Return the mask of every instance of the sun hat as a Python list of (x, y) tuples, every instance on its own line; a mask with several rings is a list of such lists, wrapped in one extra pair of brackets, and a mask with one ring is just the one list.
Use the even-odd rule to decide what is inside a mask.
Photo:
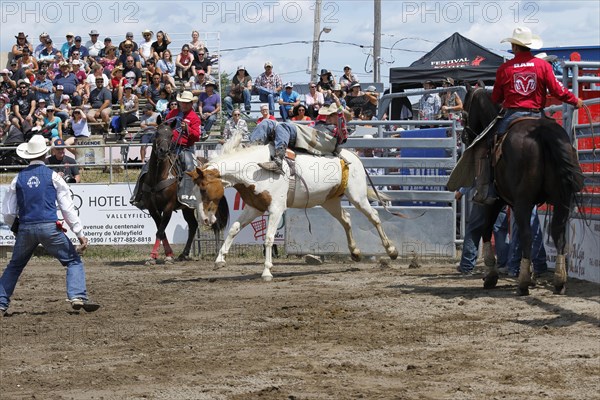
[(43, 32), (38, 36), (41, 37), (49, 37), (49, 34), (47, 32)]
[(184, 102), (184, 103), (196, 101), (197, 100), (190, 91), (183, 91), (180, 96), (178, 94), (176, 98), (178, 102)]
[(64, 61), (59, 62), (59, 65), (60, 67), (65, 66), (69, 66), (69, 62), (62, 60)]
[(206, 86), (211, 86), (216, 87), (217, 85), (215, 81), (210, 80), (206, 82), (205, 85)]
[(285, 88), (293, 88), (293, 83), (291, 82), (289, 82), (285, 84)]
[(99, 35), (98, 31), (94, 29), (90, 31), (89, 34), (90, 36), (95, 35)]
[(124, 89), (133, 89), (133, 86), (129, 83), (128, 83), (124, 85)]
[(6, 75), (10, 74), (10, 71), (8, 69), (5, 68), (1, 70), (0, 73), (1, 74), (8, 74)]
[(57, 92), (59, 90), (64, 90), (64, 86), (62, 85), (57, 85), (56, 88)]
[(358, 87), (360, 88), (360, 83), (358, 82), (354, 82), (356, 81), (352, 82), (351, 83), (349, 87), (351, 88)]
[(327, 75), (332, 73), (326, 69), (321, 69), (320, 73), (321, 77), (323, 75)]
[(27, 38), (28, 36), (29, 35), (25, 35), (24, 32), (19, 32), (17, 36), (14, 37), (18, 39), (21, 38)]
[(150, 29), (146, 29), (142, 31), (142, 35), (143, 34), (149, 33), (152, 34), (152, 31)]
[(65, 36), (68, 37), (70, 36), (73, 37), (75, 36), (73, 32), (67, 32)]
[(46, 111), (54, 111), (57, 109), (52, 105), (50, 105), (46, 107)]
[(45, 102), (44, 103), (47, 101), (43, 98), (42, 98), (38, 100), (38, 104), (39, 103)]
[(65, 94), (64, 93), (61, 97), (62, 100), (69, 100), (70, 98), (70, 96)]
[(72, 65), (81, 65), (81, 64), (80, 60), (73, 60), (72, 63)]
[(518, 27), (513, 30), (512, 37), (501, 40), (501, 43), (508, 42), (522, 46), (532, 49), (540, 49), (543, 45), (543, 41), (538, 35), (534, 35), (529, 28), (525, 27)]
[(344, 69), (349, 68), (347, 69), (352, 69), (350, 65), (346, 65), (342, 68)]
[(271, 61), (267, 61), (267, 63), (266, 61), (264, 65), (265, 69), (267, 67), (273, 67), (273, 65)]
[(325, 116), (337, 113), (338, 109), (338, 106), (334, 103), (333, 103), (329, 105), (330, 106), (320, 108), (318, 114), (321, 115), (325, 115)]
[(10, 100), (6, 94), (0, 94), (0, 101), (3, 101), (5, 103), (9, 103)]
[(31, 83), (30, 82), (28, 79), (20, 79), (17, 83), (18, 85), (25, 84), (29, 86), (30, 86)]
[(127, 32), (126, 35), (126, 37), (132, 37), (134, 36), (133, 32)]
[(249, 74), (244, 65), (238, 65), (236, 71), (236, 72), (242, 70), (244, 71), (245, 75), (245, 76), (249, 76)]
[(341, 84), (337, 83), (333, 86), (332, 91), (336, 92), (334, 91), (341, 91), (343, 90)]
[(154, 106), (150, 103), (147, 103), (144, 108), (146, 110), (152, 110), (152, 111), (154, 110)]
[(48, 149), (44, 137), (41, 135), (35, 135), (27, 142), (19, 145), (16, 150), (18, 156), (24, 159), (32, 159), (37, 158), (47, 153)]
[(547, 53), (543, 52), (542, 53), (536, 54), (535, 57), (538, 58), (542, 59), (549, 62), (553, 62), (557, 60), (558, 58), (557, 56), (553, 55), (547, 55)]
[(375, 86), (371, 85), (366, 88), (365, 92), (376, 92), (376, 90), (377, 90)]
[(446, 83), (452, 85), (450, 86), (454, 86), (455, 81), (454, 80), (454, 79), (450, 77), (446, 77), (445, 79), (444, 77), (443, 83)]

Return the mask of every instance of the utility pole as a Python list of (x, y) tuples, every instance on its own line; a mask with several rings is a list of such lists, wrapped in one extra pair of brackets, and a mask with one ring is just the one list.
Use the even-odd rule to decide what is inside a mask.
[(321, 30), (320, 24), (321, 12), (321, 0), (315, 0), (314, 19), (313, 41), (311, 67), (311, 74), (310, 79), (312, 83), (316, 81), (319, 56), (319, 49), (320, 45), (319, 41)]
[(374, 29), (373, 52), (373, 59), (374, 65), (373, 69), (374, 75), (374, 82), (378, 83), (381, 82), (380, 72), (381, 60), (381, 0), (374, 0)]

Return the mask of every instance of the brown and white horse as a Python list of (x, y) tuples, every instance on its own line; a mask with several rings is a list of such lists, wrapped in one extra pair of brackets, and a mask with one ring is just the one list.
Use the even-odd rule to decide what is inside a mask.
[(378, 213), (371, 207), (366, 173), (358, 156), (350, 151), (342, 150), (343, 157), (351, 163), (344, 168), (341, 164), (340, 158), (332, 156), (314, 156), (307, 154), (297, 154), (295, 158), (295, 169), (298, 176), (303, 177), (295, 179), (295, 186), (290, 191), (290, 167), (284, 162), (284, 175), (275, 174), (259, 167), (258, 163), (269, 161), (274, 148), (269, 145), (260, 145), (243, 148), (239, 147), (235, 137), (224, 146), (223, 153), (207, 163), (204, 167), (190, 173), (201, 192), (204, 211), (210, 215), (215, 206), (224, 195), (224, 188), (231, 186), (239, 192), (246, 206), (238, 220), (232, 225), (215, 262), (216, 268), (225, 266), (225, 257), (235, 237), (240, 231), (257, 217), (266, 212), (269, 214), (265, 243), (265, 259), (262, 279), (269, 282), (272, 278), (272, 248), (276, 230), (286, 208), (306, 208), (321, 206), (340, 222), (345, 231), (351, 256), (355, 261), (360, 260), (361, 253), (357, 246), (352, 234), (350, 215), (341, 207), (341, 199), (343, 195), (359, 210), (364, 214), (375, 227), (390, 259), (397, 259), (398, 252), (383, 230)]

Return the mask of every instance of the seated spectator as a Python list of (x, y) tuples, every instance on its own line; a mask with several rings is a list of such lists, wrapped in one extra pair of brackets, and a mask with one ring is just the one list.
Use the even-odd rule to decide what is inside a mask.
[[(21, 69), (18, 64), (19, 64), (17, 60), (11, 60), (10, 65), (9, 73), (13, 75), (10, 77), (12, 81), (17, 82), (22, 79), (26, 79), (27, 77), (25, 73), (24, 69)], [(15, 91), (16, 93), (16, 88)]]
[(311, 82), (309, 85), (309, 93), (305, 95), (305, 100), (307, 115), (313, 119), (315, 119), (318, 114), (319, 109), (324, 105), (324, 97), (322, 93), (317, 91), (316, 84)]
[(29, 126), (34, 126), (34, 120), (33, 116), (36, 108), (36, 104), (35, 95), (29, 90), (30, 86), (30, 82), (26, 79), (23, 79), (18, 82), (18, 91), (15, 97), (12, 99), (13, 113), (11, 117), (12, 124), (22, 131), (26, 130), (25, 129), (24, 125), (25, 121)]
[(331, 94), (333, 88), (336, 83), (335, 79), (330, 71), (322, 68), (320, 75), (319, 81), (317, 83), (317, 90), (323, 93), (325, 105), (329, 105), (333, 102)]
[(356, 76), (352, 73), (352, 69), (349, 65), (345, 65), (347, 66), (344, 66), (344, 73), (341, 78), (340, 76), (340, 80), (339, 82), (343, 89), (350, 92), (350, 88), (353, 83), (358, 83), (360, 82)]
[(100, 51), (105, 47), (103, 43), (98, 40), (99, 34), (97, 30), (94, 29), (89, 32), (90, 40), (85, 43), (85, 46), (88, 50), (89, 56), (93, 58), (98, 61), (100, 57)]
[(52, 75), (48, 74), (48, 79), (53, 80), (54, 80), (54, 78), (60, 74), (60, 63), (64, 61), (65, 61), (63, 54), (60, 50), (54, 55), (54, 60), (50, 62), (48, 72), (52, 71)]
[(153, 33), (150, 29), (145, 29), (142, 33), (144, 40), (139, 46), (138, 53), (141, 63), (142, 67), (146, 66), (148, 60), (152, 59), (156, 61), (153, 56), (152, 41)]
[(62, 86), (60, 86), (60, 91), (58, 86), (57, 89), (54, 100), (54, 104), (58, 104), (56, 112), (55, 111), (56, 116), (60, 118), (65, 128), (68, 126), (68, 122), (72, 112), (72, 107), (70, 103), (70, 96), (62, 94)]
[(126, 82), (132, 86), (134, 93), (144, 95), (147, 88), (143, 81), (142, 76), (142, 70), (135, 65), (133, 56), (127, 56), (126, 63), (123, 72)]
[(140, 154), (141, 162), (145, 162), (146, 152), (148, 145), (152, 143), (156, 134), (158, 125), (161, 123), (161, 117), (159, 113), (154, 111), (153, 105), (147, 103), (144, 109), (144, 114), (140, 117), (141, 138), (141, 142), (143, 145), (140, 149)]
[(293, 84), (289, 81), (285, 86), (285, 90), (281, 94), (279, 101), (280, 110), (280, 114), (284, 122), (290, 119), (292, 115), (293, 107), (297, 106), (300, 102), (300, 94), (293, 90)]
[(28, 68), (34, 71), (38, 71), (38, 63), (34, 56), (31, 54), (29, 49), (27, 46), (23, 48), (22, 52), (22, 56), (17, 60), (18, 66), (19, 69), (23, 69)]
[(7, 133), (10, 127), (9, 106), (8, 108), (9, 99), (6, 94), (0, 94), (0, 143), (3, 142), (4, 135)]
[(104, 39), (104, 47), (99, 51), (98, 56), (101, 60), (101, 58), (105, 58), (107, 55), (107, 49), (113, 47), (115, 48), (114, 53), (117, 60), (120, 55), (120, 53), (116, 47), (112, 44), (112, 40), (109, 36)]
[(46, 114), (44, 118), (44, 126), (55, 125), (51, 130), (52, 141), (57, 138), (63, 139), (62, 122), (60, 118), (55, 115), (56, 108), (52, 105), (48, 105), (45, 110)]
[[(107, 76), (103, 72), (103, 68), (100, 64), (96, 63), (92, 66), (92, 73), (86, 76), (85, 83), (85, 91), (89, 98), (90, 93), (96, 88), (96, 82), (100, 77), (103, 81), (103, 87), (108, 88), (110, 81)], [(75, 64), (74, 67), (75, 68), (77, 64)], [(76, 71), (74, 68), (74, 73)]]
[(38, 70), (36, 74), (36, 79), (31, 86), (32, 93), (35, 93), (36, 99), (38, 101), (42, 99), (46, 100), (47, 105), (54, 104), (53, 101), (54, 101), (53, 96), (54, 88), (51, 80), (46, 77), (46, 70)]
[(121, 53), (123, 53), (127, 51), (127, 45), (131, 44), (131, 52), (137, 54), (135, 55), (139, 55), (139, 48), (138, 44), (134, 41), (134, 36), (133, 32), (127, 32), (125, 36), (125, 40), (124, 40), (119, 44), (118, 49)]
[(269, 110), (270, 115), (274, 115), (275, 104), (283, 87), (282, 79), (277, 74), (273, 73), (273, 64), (268, 60), (264, 65), (265, 72), (258, 76), (255, 82), (255, 88), (258, 92), (259, 96), (261, 102), (268, 102)]
[(69, 156), (65, 155), (66, 143), (60, 138), (53, 139), (52, 142), (51, 153), (52, 155), (45, 160), (46, 164), (52, 169), (56, 171), (60, 177), (64, 179), (66, 183), (80, 183), (81, 179), (79, 168), (75, 165), (77, 164), (76, 160)]
[(111, 75), (111, 79), (109, 85), (109, 89), (111, 90), (112, 98), (112, 103), (117, 104), (122, 96), (123, 90), (123, 86), (125, 85), (126, 81), (123, 76), (123, 72), (124, 68), (121, 66), (116, 66), (113, 70)]
[(132, 66), (141, 69), (141, 64), (140, 57), (133, 50), (134, 46), (132, 41), (126, 41), (123, 46), (123, 50), (120, 55), (117, 64), (125, 67), (126, 69), (131, 59), (133, 59)]
[(78, 64), (81, 71), (87, 75), (91, 70), (85, 58), (82, 57), (81, 50), (75, 50), (71, 52), (71, 66)]
[(306, 115), (306, 106), (303, 104), (297, 104), (293, 109), (292, 117), (291, 120), (294, 121), (313, 121), (310, 117)]
[(17, 83), (12, 78), (12, 72), (7, 69), (2, 69), (0, 72), (0, 93), (5, 94), (10, 97), (14, 95), (16, 91)]
[(165, 49), (162, 53), (164, 57), (157, 62), (157, 67), (163, 75), (163, 82), (170, 82), (173, 86), (177, 86), (175, 84), (174, 77), (176, 72), (176, 68), (175, 64), (172, 59), (171, 50)]
[(369, 114), (373, 117), (376, 115), (377, 111), (378, 102), (379, 94), (376, 90), (376, 86), (368, 86), (365, 91), (364, 95), (366, 100), (361, 110), (362, 114)]
[(341, 84), (338, 83), (333, 86), (332, 93), (336, 95), (338, 98), (342, 106), (345, 110), (349, 111), (351, 110), (347, 107), (347, 103), (345, 97), (346, 97), (346, 93), (344, 89)]
[(212, 61), (206, 56), (206, 52), (203, 48), (197, 52), (196, 56), (193, 61), (193, 71), (197, 71), (201, 69), (205, 71), (206, 75), (210, 76), (212, 69)]
[[(88, 126), (87, 120), (85, 114), (83, 110), (79, 108), (75, 108), (72, 113), (70, 124), (73, 132), (73, 136), (68, 138), (65, 142), (70, 146), (77, 143), (77, 139), (84, 139), (90, 137), (91, 133)], [(72, 151), (71, 149), (68, 150)]]
[(110, 124), (110, 118), (112, 111), (112, 95), (108, 88), (104, 87), (104, 81), (103, 77), (97, 77), (95, 82), (96, 88), (90, 92), (89, 103), (91, 108), (87, 113), (87, 120), (92, 123), (96, 122), (100, 117), (105, 125), (107, 131)]
[(129, 84), (125, 84), (124, 89), (123, 95), (120, 100), (120, 124), (123, 131), (121, 137), (127, 137), (129, 133), (127, 128), (139, 120), (139, 101), (137, 96), (133, 92), (133, 87)]
[(276, 121), (275, 117), (269, 113), (269, 106), (266, 104), (262, 104), (260, 108), (261, 118), (260, 116), (257, 120), (257, 125), (261, 123), (264, 120), (272, 120)]
[(251, 109), (251, 99), (252, 79), (251, 77), (243, 65), (239, 65), (236, 74), (232, 79), (232, 83), (229, 94), (224, 100), (225, 108), (228, 115), (232, 113), (234, 108), (233, 103), (237, 104), (244, 103), (244, 107), (247, 114)]
[(173, 100), (168, 103), (168, 107), (165, 113), (164, 117), (167, 117), (165, 116), (169, 114), (168, 113), (179, 108), (177, 107), (179, 106), (176, 100)]
[(199, 38), (199, 32), (194, 30), (191, 35), (192, 37), (192, 41), (188, 43), (190, 50), (194, 56), (195, 58), (199, 52), (203, 50), (203, 51), (208, 52), (208, 51), (205, 46), (204, 42), (202, 42)]
[(153, 108), (156, 106), (156, 102), (160, 99), (160, 93), (164, 86), (161, 82), (161, 74), (157, 72), (153, 74), (151, 83), (150, 83), (146, 92), (146, 98), (148, 102)]
[(60, 74), (55, 78), (53, 82), (54, 86), (62, 85), (63, 89), (63, 94), (66, 94), (70, 96), (72, 101), (72, 105), (76, 106), (81, 105), (82, 98), (81, 97), (81, 93), (78, 92), (77, 89), (79, 83), (77, 78), (74, 74), (70, 72), (70, 68), (69, 64), (65, 61), (60, 64)]
[(87, 62), (87, 58), (89, 57), (89, 53), (88, 49), (84, 46), (82, 44), (82, 40), (80, 36), (76, 36), (75, 39), (75, 43), (69, 50), (69, 54), (71, 58), (71, 61), (75, 59), (74, 57), (73, 59), (74, 54), (72, 53), (77, 52), (77, 56), (82, 60), (86, 62)]
[[(441, 119), (447, 120), (451, 119), (459, 121), (461, 117), (461, 112), (463, 108), (463, 104), (461, 99), (457, 92), (448, 90), (448, 91), (441, 93), (440, 97), (441, 111)], [(446, 77), (442, 83), (443, 87), (448, 88), (454, 86), (454, 81), (451, 77)]]
[(161, 83), (162, 81), (162, 72), (156, 67), (156, 63), (155, 59), (152, 57), (146, 61), (145, 83), (149, 86), (152, 84), (154, 74), (158, 74), (160, 78)]
[[(347, 94), (345, 99), (348, 107), (353, 114), (353, 118), (359, 118), (361, 113), (365, 109), (370, 109), (373, 107), (366, 105), (371, 101), (373, 97), (372, 93), (368, 95), (365, 92), (361, 91), (360, 83), (354, 81), (350, 86), (350, 90)], [(374, 88), (369, 87), (370, 90)]]
[(39, 59), (40, 54), (44, 49), (46, 45), (46, 41), (49, 37), (49, 34), (45, 32), (42, 32), (39, 37), (39, 42), (37, 46), (36, 46), (31, 54), (33, 56), (37, 59)]
[(198, 101), (198, 113), (200, 114), (202, 122), (204, 126), (203, 132), (208, 136), (212, 127), (221, 109), (221, 101), (219, 93), (215, 91), (216, 87), (216, 83), (212, 81), (208, 81), (205, 86), (205, 92), (200, 94)]
[(117, 64), (119, 60), (116, 55), (116, 47), (110, 46), (103, 49), (105, 53), (102, 57), (99, 57), (99, 64), (103, 67), (105, 75), (110, 75)]
[(205, 91), (205, 86), (207, 81), (205, 71), (201, 69), (197, 71), (197, 72), (195, 77), (190, 78), (188, 82), (186, 82), (185, 86), (186, 90), (191, 91), (194, 96), (198, 96)]
[(156, 33), (156, 41), (152, 43), (153, 56), (157, 62), (163, 58), (163, 53), (167, 48), (171, 41), (166, 33), (161, 30)]
[[(433, 120), (438, 119), (441, 109), (441, 101), (439, 95), (436, 93), (424, 93), (419, 101), (419, 120)], [(423, 83), (423, 89), (428, 90), (435, 89), (435, 85), (433, 81), (428, 80)]]
[(249, 141), (249, 132), (247, 124), (245, 120), (241, 119), (241, 112), (239, 109), (235, 109), (232, 114), (232, 117), (226, 121), (225, 126), (223, 133), (223, 139), (218, 142), (223, 145), (224, 143), (232, 138), (235, 134), (240, 133), (242, 134), (242, 141)]
[(189, 46), (187, 44), (182, 46), (181, 53), (177, 56), (175, 64), (176, 64), (176, 73), (180, 80), (187, 80), (196, 74), (193, 74), (192, 62), (194, 58), (189, 50)]
[(66, 35), (66, 41), (62, 46), (60, 50), (60, 51), (65, 59), (68, 59), (70, 56), (70, 48), (75, 45), (74, 44), (74, 33), (70, 32), (69, 31)]
[(15, 36), (16, 40), (16, 44), (13, 45), (11, 52), (13, 56), (13, 60), (17, 61), (23, 54), (23, 48), (27, 47), (29, 53), (33, 53), (33, 47), (31, 43), (27, 40), (28, 36), (23, 33), (25, 32), (19, 32), (17, 36)]
[[(91, 82), (87, 79), (89, 78), (87, 72), (82, 68), (82, 61), (78, 60), (73, 60), (71, 67), (72, 67), (72, 73), (77, 77), (78, 83), (77, 91), (81, 93), (86, 93), (88, 96), (90, 91), (95, 87), (94, 79), (92, 77)], [(102, 68), (100, 66), (100, 72), (92, 70), (89, 76), (93, 76), (102, 72)], [(99, 66), (96, 63), (95, 66)]]
[[(166, 89), (162, 88), (159, 93), (159, 98), (155, 106), (156, 111), (162, 115), (164, 117), (170, 111), (169, 106), (170, 108), (170, 102), (168, 98), (168, 93)], [(177, 102), (174, 102), (175, 106), (177, 106)]]
[(53, 43), (52, 39), (48, 38), (47, 37), (44, 49), (40, 52), (39, 60), (46, 60), (53, 61), (56, 54), (58, 50), (57, 49), (53, 47)]
[(164, 87), (167, 92), (167, 98), (170, 102), (175, 101), (176, 101), (177, 95), (174, 85), (169, 82), (168, 82), (164, 84)]

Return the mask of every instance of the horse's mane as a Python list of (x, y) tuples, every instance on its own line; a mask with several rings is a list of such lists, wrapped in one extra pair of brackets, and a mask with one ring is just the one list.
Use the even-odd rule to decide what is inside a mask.
[(236, 130), (233, 136), (223, 145), (223, 149), (222, 153), (225, 154), (231, 154), (238, 151), (242, 148), (241, 143), (243, 139), (243, 134), (240, 130)]
[(237, 161), (241, 161), (245, 159), (251, 160), (255, 162), (260, 162), (265, 160), (259, 160), (255, 157), (252, 158), (248, 155), (266, 151), (268, 153), (269, 145), (259, 145), (257, 144), (246, 147), (240, 146), (229, 146), (226, 152), (225, 146), (230, 142), (227, 142), (224, 146), (223, 152), (214, 156), (210, 158), (210, 163), (216, 163), (220, 161), (226, 161), (232, 159)]

